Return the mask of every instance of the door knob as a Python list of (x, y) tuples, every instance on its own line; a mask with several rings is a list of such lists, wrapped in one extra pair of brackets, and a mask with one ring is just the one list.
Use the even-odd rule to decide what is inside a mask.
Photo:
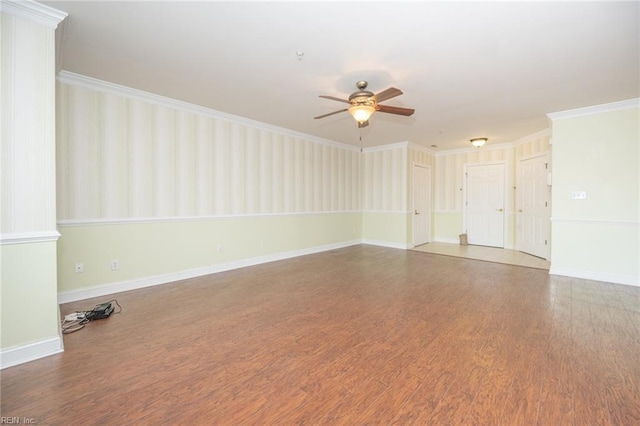
[(414, 214), (417, 215), (421, 214), (416, 210), (414, 210)]
[(519, 209), (518, 212), (521, 213), (524, 211), (521, 209)]
[(496, 209), (496, 211), (501, 212), (503, 211), (503, 208), (498, 208), (500, 209)]

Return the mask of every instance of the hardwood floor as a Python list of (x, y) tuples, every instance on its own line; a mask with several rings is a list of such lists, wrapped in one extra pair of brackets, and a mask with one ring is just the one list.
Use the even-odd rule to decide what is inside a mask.
[[(115, 295), (124, 312), (89, 324), (85, 329), (64, 336), (65, 353), (1, 371), (1, 415), (32, 418), (40, 425), (98, 424), (109, 425), (136, 424), (325, 424), (640, 425), (640, 288), (552, 276), (541, 270), (424, 253), (367, 246), (356, 246)], [(90, 309), (110, 296), (62, 305), (61, 314)]]

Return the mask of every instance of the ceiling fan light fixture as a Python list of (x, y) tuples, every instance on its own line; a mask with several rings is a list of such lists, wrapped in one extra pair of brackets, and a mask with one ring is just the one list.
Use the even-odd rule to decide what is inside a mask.
[(374, 107), (367, 105), (354, 105), (348, 108), (349, 112), (358, 123), (363, 123), (368, 121), (371, 116), (376, 110)]
[(474, 138), (470, 140), (471, 143), (474, 147), (479, 148), (483, 146), (488, 140), (487, 138)]

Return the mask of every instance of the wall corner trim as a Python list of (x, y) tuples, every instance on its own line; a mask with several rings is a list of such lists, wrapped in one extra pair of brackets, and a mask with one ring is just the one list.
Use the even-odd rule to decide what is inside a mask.
[(21, 18), (44, 25), (52, 29), (56, 29), (59, 23), (63, 21), (68, 15), (67, 13), (53, 8), (44, 4), (29, 0), (2, 0), (0, 3), (0, 12), (15, 16)]
[(52, 355), (63, 352), (63, 343), (61, 337), (53, 337), (29, 344), (3, 349), (0, 353), (0, 369), (4, 369), (10, 367), (31, 361)]

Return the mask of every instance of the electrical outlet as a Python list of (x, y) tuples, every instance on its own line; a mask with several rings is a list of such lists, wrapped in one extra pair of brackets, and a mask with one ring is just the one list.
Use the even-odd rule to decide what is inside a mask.
[(120, 267), (119, 260), (115, 259), (116, 260), (111, 260), (110, 264), (111, 268), (111, 271), (115, 271), (120, 269)]
[(75, 265), (75, 273), (83, 273), (84, 271), (84, 266), (82, 262), (76, 262)]

